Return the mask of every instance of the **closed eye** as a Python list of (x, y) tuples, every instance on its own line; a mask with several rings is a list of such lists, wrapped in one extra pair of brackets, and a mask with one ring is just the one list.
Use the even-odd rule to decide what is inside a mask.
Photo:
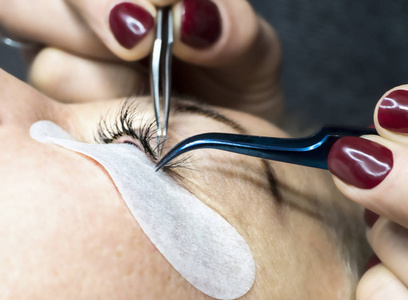
[[(155, 121), (153, 118), (144, 119), (145, 112), (139, 105), (135, 98), (129, 98), (122, 102), (116, 112), (114, 112), (114, 118), (108, 118), (108, 115), (100, 118), (94, 138), (96, 142), (106, 144), (118, 142), (123, 142), (132, 144), (144, 151), (154, 162), (158, 161), (159, 156), (157, 152), (157, 147), (156, 143), (157, 131)], [(169, 172), (175, 175), (180, 176), (174, 169), (179, 168), (185, 168), (189, 157), (185, 157), (165, 165), (162, 171)], [(142, 120), (136, 122), (134, 120)]]

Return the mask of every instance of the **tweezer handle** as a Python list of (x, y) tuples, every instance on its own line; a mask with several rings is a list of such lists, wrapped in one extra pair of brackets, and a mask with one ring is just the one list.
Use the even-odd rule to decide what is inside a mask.
[[(342, 137), (351, 136), (359, 137), (363, 135), (377, 135), (376, 129), (366, 128), (343, 127), (329, 126), (324, 127), (318, 132), (311, 136), (304, 138), (287, 139), (271, 138), (269, 146), (267, 141), (261, 142), (259, 148), (253, 148), (247, 147), (245, 153), (236, 150), (233, 144), (229, 151), (235, 152), (266, 159), (306, 166), (323, 169), (328, 169), (327, 161), (330, 150), (334, 143)], [(257, 143), (256, 138), (250, 142)], [(260, 141), (265, 138), (259, 137)], [(246, 146), (241, 144), (241, 146)]]
[(376, 129), (331, 126), (327, 126), (312, 136), (301, 138), (277, 138), (219, 133), (209, 133), (198, 135), (188, 138), (177, 145), (166, 154), (156, 167), (159, 168), (175, 157), (183, 153), (196, 149), (209, 148), (222, 150), (261, 158), (323, 169), (327, 169), (327, 159), (331, 148), (338, 139), (348, 136), (357, 136), (377, 134)]

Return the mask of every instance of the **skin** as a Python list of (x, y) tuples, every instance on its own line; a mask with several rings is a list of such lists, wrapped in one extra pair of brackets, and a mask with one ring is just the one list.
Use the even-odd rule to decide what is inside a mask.
[[(0, 237), (3, 245), (0, 250), (0, 280), (3, 286), (0, 292), (2, 298), (66, 298), (87, 299), (91, 298), (152, 299), (203, 299), (207, 297), (186, 282), (169, 264), (151, 243), (131, 215), (105, 170), (97, 163), (87, 157), (54, 145), (42, 144), (30, 138), (29, 127), (38, 120), (47, 119), (60, 125), (80, 141), (93, 142), (92, 134), (100, 117), (118, 106), (118, 100), (78, 105), (61, 104), (46, 97), (2, 71), (0, 77), (3, 88), (0, 93), (0, 139), (3, 145), (0, 150), (0, 185), (2, 192), (0, 196)], [(260, 160), (219, 151), (202, 151), (194, 154), (191, 165), (195, 170), (183, 169), (179, 173), (187, 179), (178, 182), (226, 219), (248, 242), (256, 263), (256, 280), (250, 292), (242, 298), (250, 299), (291, 298), (316, 299), (346, 299), (353, 296), (353, 277), (346, 271), (338, 241), (329, 231), (340, 231), (340, 224), (330, 221), (335, 215), (361, 225), (360, 211), (336, 191), (327, 172), (270, 161), (280, 184), (282, 200), (279, 204), (270, 191)], [(173, 116), (169, 146), (185, 137), (205, 131), (220, 131), (233, 132), (228, 126), (201, 116)], [(243, 113), (220, 109), (227, 117), (245, 124), (251, 134), (286, 136), (283, 132), (263, 120)], [(146, 114), (153, 113), (149, 103), (140, 98), (141, 105), (146, 105)], [(355, 246), (361, 236), (357, 237), (345, 242)], [(330, 217), (328, 206), (333, 210)], [(205, 130), (200, 126), (205, 122)], [(354, 268), (357, 260), (352, 261)]]
[[(50, 3), (39, 0), (32, 0), (28, 6), (26, 0), (0, 0), (0, 27), (5, 28), (9, 34), (15, 38), (40, 43), (44, 48), (30, 55), (37, 58), (33, 61), (29, 60), (30, 67), (28, 78), (32, 85), (52, 98), (64, 102), (86, 102), (147, 93), (149, 86), (147, 63), (148, 59), (143, 64), (138, 62), (152, 52), (154, 31), (149, 32), (133, 49), (122, 48), (111, 33), (108, 20), (111, 8), (123, 1), (113, 0), (96, 1), (90, 0), (57, 0)], [(175, 58), (173, 68), (178, 71), (171, 86), (177, 93), (192, 95), (211, 104), (236, 109), (255, 114), (270, 121), (278, 121), (282, 114), (283, 109), (279, 75), (281, 59), (281, 48), (276, 33), (268, 23), (256, 15), (249, 2), (245, 0), (214, 0), (222, 18), (222, 29), (220, 38), (211, 47), (204, 49), (195, 49), (183, 43), (180, 39), (181, 1), (169, 0), (130, 0), (126, 1), (142, 7), (155, 18), (157, 10), (155, 6), (173, 5), (174, 17), (174, 41), (173, 54)], [(245, 22), (241, 21), (245, 14)]]
[[(148, 90), (147, 70), (136, 63), (124, 63), (141, 59), (151, 52), (153, 36), (149, 34), (142, 42), (132, 49), (121, 48), (112, 37), (107, 21), (111, 7), (120, 1), (114, 0), (99, 1), (85, 0), (31, 1), (29, 6), (25, 0), (0, 0), (0, 24), (13, 36), (42, 43), (46, 47), (39, 52), (29, 53), (34, 57), (29, 72), (29, 80), (33, 86), (55, 100), (66, 102), (91, 102), (144, 93)], [(279, 74), (281, 51), (275, 32), (267, 23), (257, 17), (246, 0), (212, 0), (220, 10), (223, 26), (221, 38), (216, 44), (206, 50), (197, 50), (184, 45), (179, 38), (180, 20), (180, 0), (128, 0), (143, 7), (155, 17), (156, 13), (155, 6), (172, 5), (176, 16), (174, 25), (175, 35), (174, 54), (178, 60), (175, 65), (181, 84), (173, 86), (179, 93), (192, 95), (210, 103), (249, 112), (275, 123), (279, 122), (282, 115), (282, 95)], [(298, 205), (287, 205), (290, 214), (274, 211), (272, 204), (266, 205), (276, 218), (269, 218), (265, 208), (260, 209), (268, 217), (264, 219), (260, 217), (255, 205), (250, 228), (255, 230), (244, 230), (240, 224), (248, 219), (248, 214), (239, 217), (238, 201), (228, 209), (201, 192), (202, 200), (218, 211), (239, 230), (255, 249), (260, 249), (256, 259), (259, 267), (256, 284), (248, 296), (269, 298), (274, 294), (279, 299), (286, 297), (289, 292), (303, 291), (301, 298), (309, 297), (313, 299), (324, 294), (314, 284), (308, 285), (309, 290), (303, 287), (305, 283), (315, 282), (321, 287), (333, 288), (332, 293), (344, 290), (343, 280), (333, 280), (338, 274), (332, 270), (317, 280), (315, 268), (320, 267), (323, 273), (329, 265), (338, 270), (335, 260), (330, 264), (322, 263), (328, 252), (318, 257), (316, 265), (306, 267), (301, 263), (288, 263), (288, 257), (294, 259), (300, 251), (306, 256), (327, 234), (327, 225), (323, 230), (318, 225), (323, 223), (295, 209)], [(378, 123), (376, 113), (373, 118), (380, 137), (367, 137), (389, 148), (397, 162), (385, 181), (372, 190), (361, 190), (335, 179), (338, 189), (351, 200), (381, 215), (380, 219), (368, 233), (367, 237), (372, 247), (383, 263), (369, 270), (360, 281), (357, 292), (357, 299), (408, 298), (408, 281), (405, 270), (408, 215), (405, 203), (406, 136), (383, 129)], [(17, 84), (19, 91), (2, 90), (2, 110), (8, 109), (0, 115), (0, 131), (3, 139), (16, 144), (17, 150), (11, 146), (0, 150), (7, 152), (1, 155), (4, 184), (9, 190), (13, 174), (17, 172), (9, 159), (24, 148), (29, 126), (36, 119), (49, 118), (62, 125), (81, 140), (86, 141), (93, 125), (82, 121), (114, 104), (99, 104), (83, 112), (87, 106), (61, 106), (31, 92)], [(354, 223), (361, 231), (360, 221), (351, 210), (350, 205), (339, 199), (338, 192), (333, 189), (330, 181), (323, 173), (273, 163), (280, 181), (290, 188), (284, 194), (288, 203), (307, 203), (307, 207), (326, 207), (320, 204), (336, 204), (334, 209), (325, 211), (325, 222), (333, 217), (333, 210), (340, 215), (349, 211), (344, 219)], [(227, 112), (240, 120), (246, 120), (254, 133), (272, 136), (282, 134), (276, 128), (257, 119), (234, 112)], [(38, 146), (40, 155), (52, 153), (29, 141), (29, 153), (21, 153), (18, 159), (25, 168), (26, 186), (38, 181), (40, 177), (29, 166), (29, 161), (23, 162), (22, 157), (30, 157)], [(295, 216), (297, 211), (300, 222), (286, 222), (292, 229), (288, 235), (262, 226), (271, 223), (285, 229), (277, 220)], [(353, 250), (353, 261), (360, 261), (357, 257), (366, 255), (354, 236), (344, 243)], [(249, 174), (236, 190), (245, 189), (255, 181), (254, 172)], [(174, 131), (190, 128), (195, 132), (200, 130), (173, 118), (173, 127), (180, 123)], [(272, 248), (270, 238), (277, 235), (286, 246), (277, 252), (278, 238)], [(63, 181), (59, 183), (59, 191), (73, 191), (72, 186)], [(197, 169), (215, 173), (213, 165), (198, 165)], [(318, 226), (302, 235), (309, 227), (303, 223)], [(279, 269), (274, 259), (287, 264)], [(64, 174), (72, 174), (72, 161)], [(185, 174), (189, 179), (197, 178), (197, 173)], [(99, 281), (99, 285), (108, 288), (111, 283)], [(183, 132), (178, 138), (175, 133), (174, 141), (189, 134)], [(209, 185), (220, 195), (224, 190), (218, 191), (216, 185)], [(10, 218), (11, 213), (6, 215), (2, 209), (1, 218)], [(16, 254), (15, 247), (11, 247), (9, 257)], [(199, 179), (209, 184), (211, 176)], [(309, 196), (297, 197), (293, 190)], [(311, 240), (310, 244), (301, 239), (305, 235)], [(15, 176), (21, 185), (21, 171)], [(73, 230), (76, 236), (82, 235), (82, 230)], [(152, 280), (140, 285), (148, 288)], [(214, 161), (226, 161), (222, 158), (213, 157)], [(57, 165), (65, 165), (68, 160), (64, 159)], [(338, 230), (344, 225), (330, 225)], [(175, 284), (173, 292), (182, 290)], [(13, 294), (22, 289), (14, 286)], [(314, 175), (321, 179), (310, 182)], [(236, 166), (243, 166), (243, 157)], [(231, 171), (218, 168), (221, 173)], [(158, 285), (153, 285), (151, 292), (155, 291)], [(19, 219), (15, 224), (26, 224)], [(84, 176), (90, 184), (90, 176)], [(34, 278), (50, 278), (45, 275)], [(79, 280), (73, 274), (70, 279)], [(243, 196), (238, 193), (235, 200)], [(80, 293), (81, 289), (76, 289), (74, 293)], [(116, 222), (108, 228), (115, 228)], [(51, 279), (56, 280), (55, 272)], [(50, 176), (54, 183), (56, 177)], [(100, 182), (94, 186), (100, 188)], [(16, 264), (13, 270), (19, 270)], [(108, 195), (107, 191), (100, 198)], [(124, 291), (123, 287), (116, 290)], [(197, 162), (209, 161), (204, 159)]]
[(406, 156), (408, 142), (406, 134), (394, 132), (381, 127), (378, 120), (378, 109), (383, 99), (391, 92), (397, 90), (408, 90), (408, 85), (403, 85), (394, 88), (385, 93), (380, 99), (377, 104), (374, 115), (375, 126), (380, 136), (368, 136), (367, 138), (386, 147), (392, 152), (394, 165), (387, 177), (377, 186), (372, 189), (360, 189), (334, 178), (336, 185), (345, 195), (357, 203), (380, 215), (379, 219), (367, 233), (368, 240), (375, 253), (382, 262), (365, 273), (358, 286), (357, 293), (357, 299), (382, 299), (386, 298), (399, 299), (404, 299), (408, 297), (408, 279), (406, 270), (407, 259), (406, 250), (408, 239), (408, 213), (406, 199), (407, 188), (405, 182), (408, 162)]

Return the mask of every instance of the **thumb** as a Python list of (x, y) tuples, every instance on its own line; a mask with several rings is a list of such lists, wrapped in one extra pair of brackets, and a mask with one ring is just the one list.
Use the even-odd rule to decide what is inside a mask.
[(117, 56), (122, 59), (130, 61), (138, 60), (148, 55), (152, 47), (154, 36), (156, 10), (153, 4), (146, 0), (133, 0), (125, 2), (119, 2), (116, 0), (100, 1), (82, 0), (66, 0), (70, 6), (72, 6), (82, 18), (101, 40), (105, 45), (109, 49)]

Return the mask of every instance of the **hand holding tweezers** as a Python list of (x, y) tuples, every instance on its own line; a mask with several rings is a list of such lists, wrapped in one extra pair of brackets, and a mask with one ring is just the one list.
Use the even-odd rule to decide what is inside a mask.
[[(157, 129), (157, 150), (159, 155), (161, 154), (167, 135), (171, 88), (171, 76), (173, 33), (173, 27), (172, 12), (170, 7), (165, 7), (163, 8), (158, 8), (157, 17), (157, 24), (156, 35), (154, 43), (151, 64), (151, 75), (150, 79), (152, 95), (154, 102), (155, 113)], [(162, 90), (162, 94), (160, 96), (160, 90)]]
[(327, 126), (315, 134), (304, 138), (278, 138), (220, 133), (207, 133), (194, 136), (186, 139), (179, 143), (168, 152), (156, 165), (156, 170), (158, 170), (173, 159), (181, 154), (192, 150), (206, 148), (217, 149), (261, 158), (323, 169), (328, 169), (327, 160), (329, 152), (334, 143), (339, 139), (346, 136), (357, 136), (377, 134), (376, 129)]

